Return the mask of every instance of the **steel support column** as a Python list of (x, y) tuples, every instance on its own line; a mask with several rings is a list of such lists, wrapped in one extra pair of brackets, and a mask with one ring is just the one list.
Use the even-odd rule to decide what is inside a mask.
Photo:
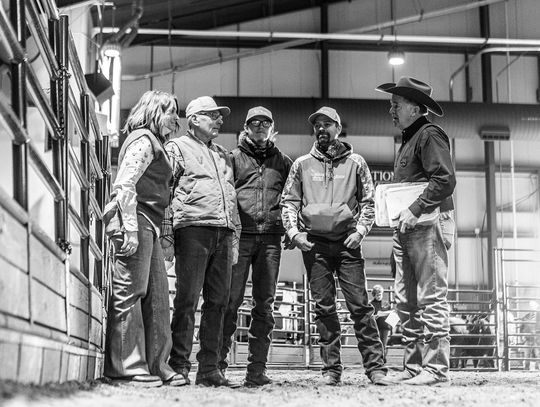
[[(12, 147), (13, 167), (13, 196), (16, 201), (24, 210), (28, 210), (28, 150), (26, 144), (19, 144), (13, 143)], [(11, 64), (11, 81), (12, 85), (11, 98), (11, 102), (14, 113), (17, 115), (23, 127), (27, 127), (26, 107), (27, 105), (26, 80), (26, 61)], [(10, 20), (22, 49), (26, 50), (25, 0), (10, 0)]]
[[(495, 270), (494, 263), (494, 249), (497, 245), (497, 230), (496, 207), (495, 166), (494, 141), (484, 141), (484, 152), (486, 196), (487, 240), (487, 265), (488, 289), (494, 289), (494, 274)], [(488, 54), (482, 54), (481, 59), (482, 87), (482, 100), (486, 103), (493, 103), (492, 78), (492, 71), (491, 56)], [(487, 5), (479, 8), (481, 36), (488, 38), (490, 33), (489, 9)]]
[[(329, 99), (329, 56), (328, 45), (327, 41), (321, 41), (320, 45), (321, 55), (321, 99)], [(328, 3), (323, 3), (320, 7), (320, 17), (321, 33), (328, 33)]]
[[(93, 274), (94, 271), (89, 269), (89, 246), (90, 236), (86, 237), (81, 237), (80, 242), (81, 247), (80, 262), (81, 270), (91, 283), (93, 283), (95, 278)], [(89, 191), (85, 188), (81, 186), (80, 199), (80, 215), (84, 226), (90, 231), (89, 200)], [(85, 177), (90, 181), (89, 150), (89, 145), (88, 141), (81, 137), (80, 143), (80, 156), (81, 164)], [(80, 99), (81, 111), (84, 125), (88, 133), (90, 133), (89, 105), (90, 103), (88, 94), (82, 93)]]
[[(60, 126), (60, 133), (50, 138), (50, 142), (52, 150), (52, 171), (59, 184), (65, 192), (64, 167), (65, 157), (63, 153), (64, 136), (65, 138), (60, 99), (60, 84), (59, 82), (60, 72), (55, 72), (56, 76), (51, 78), (50, 83), (50, 89), (51, 107), (57, 118)], [(65, 219), (65, 214), (67, 214), (67, 202), (64, 198), (63, 200), (55, 201), (54, 206), (55, 236), (55, 241), (59, 244), (66, 241), (66, 233), (67, 225)], [(49, 19), (48, 32), (49, 42), (58, 60), (59, 38), (59, 20), (53, 19)]]

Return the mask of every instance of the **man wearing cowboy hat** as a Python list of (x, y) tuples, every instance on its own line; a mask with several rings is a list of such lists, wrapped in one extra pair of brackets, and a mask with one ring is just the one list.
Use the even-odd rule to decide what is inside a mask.
[[(447, 302), (448, 249), (452, 243), (454, 223), (452, 217), (453, 206), (452, 194), (456, 185), (455, 172), (451, 159), (449, 139), (443, 130), (429, 121), (426, 116), (428, 111), (440, 116), (444, 115), (442, 109), (431, 97), (432, 89), (429, 85), (414, 78), (403, 77), (396, 83), (387, 83), (379, 86), (375, 90), (392, 94), (390, 112), (395, 127), (402, 131), (402, 143), (394, 164), (394, 182), (428, 182), (427, 187), (411, 205), (400, 213), (398, 227), (394, 229), (393, 252), (396, 263), (396, 279), (395, 284), (397, 308), (403, 327), (403, 341), (405, 345), (404, 370), (394, 379), (410, 385), (427, 385), (448, 383), (450, 345), (449, 340), (449, 308)], [(431, 213), (439, 207), (440, 215), (435, 223), (424, 225), (416, 225), (421, 214)]]
[(354, 329), (366, 374), (374, 385), (393, 385), (386, 377), (387, 369), (385, 365), (383, 349), (367, 293), (363, 258), (361, 248), (362, 241), (370, 230), (374, 221), (374, 190), (370, 171), (363, 157), (353, 152), (350, 144), (340, 141), (338, 137), (342, 129), (340, 117), (335, 109), (325, 106), (309, 116), (308, 120), (313, 127), (316, 140), (310, 152), (294, 161), (284, 188), (281, 201), (283, 224), (292, 243), (301, 250), (315, 306), (315, 320), (320, 336), (319, 340), (323, 379), (321, 384), (334, 386), (340, 383), (343, 370), (340, 353), (341, 347), (341, 331), (336, 305), (336, 276), (342, 290), (347, 308), (354, 323)]
[(200, 349), (197, 355), (198, 365), (196, 384), (207, 386), (233, 386), (222, 374), (218, 366), (222, 336), (223, 320), (229, 297), (232, 267), (238, 257), (238, 244), (241, 227), (237, 206), (232, 167), (228, 151), (212, 141), (217, 137), (224, 118), (230, 114), (229, 107), (219, 106), (210, 96), (201, 96), (191, 101), (186, 108), (186, 113), (189, 129), (185, 135), (171, 140), (166, 146), (173, 170), (173, 191), (170, 208), (174, 233), (174, 245), (176, 281), (176, 295), (174, 301), (174, 310), (171, 324), (173, 343), (169, 364), (189, 382), (188, 375), (191, 367), (190, 356), (193, 343), (195, 314), (202, 289), (204, 301), (199, 328)]

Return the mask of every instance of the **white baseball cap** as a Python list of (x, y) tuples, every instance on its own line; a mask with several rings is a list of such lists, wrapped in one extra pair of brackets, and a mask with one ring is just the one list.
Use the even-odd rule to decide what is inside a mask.
[(229, 115), (231, 111), (229, 107), (223, 106), (218, 106), (212, 97), (206, 96), (202, 96), (197, 98), (190, 101), (186, 109), (186, 117), (188, 118), (194, 114), (205, 111), (219, 111), (222, 116), (225, 117)]

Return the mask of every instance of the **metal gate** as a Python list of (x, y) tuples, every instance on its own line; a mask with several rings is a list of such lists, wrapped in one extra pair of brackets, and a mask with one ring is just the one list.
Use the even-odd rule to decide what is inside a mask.
[(536, 250), (504, 249), (495, 249), (498, 284), (498, 302), (501, 317), (498, 322), (500, 329), (500, 339), (502, 343), (502, 370), (540, 370), (540, 251)]

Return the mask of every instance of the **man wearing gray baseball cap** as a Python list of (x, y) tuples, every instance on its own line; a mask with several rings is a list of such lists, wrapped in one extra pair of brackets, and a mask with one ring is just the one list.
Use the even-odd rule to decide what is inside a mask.
[(273, 306), (278, 278), (281, 255), (281, 238), (284, 233), (279, 205), (283, 188), (292, 163), (291, 159), (280, 151), (274, 143), (274, 119), (271, 111), (263, 106), (256, 106), (248, 110), (238, 145), (231, 153), (239, 212), (242, 225), (238, 262), (233, 268), (230, 299), (224, 320), (223, 344), (219, 366), (224, 370), (228, 367), (227, 357), (232, 345), (232, 338), (237, 326), (238, 310), (244, 298), (246, 282), (251, 268), (253, 306), (248, 338), (248, 361), (245, 385), (251, 387), (258, 387), (271, 383), (266, 367), (274, 323)]
[(173, 169), (173, 190), (170, 208), (174, 238), (175, 273), (177, 278), (173, 317), (171, 322), (173, 343), (169, 364), (189, 382), (188, 375), (191, 367), (190, 356), (193, 344), (195, 315), (201, 290), (204, 298), (199, 331), (200, 349), (197, 355), (198, 365), (196, 384), (207, 386), (232, 386), (218, 368), (218, 362), (222, 337), (223, 316), (228, 302), (232, 268), (238, 257), (238, 244), (241, 227), (237, 207), (232, 167), (228, 151), (212, 141), (218, 136), (224, 118), (230, 114), (230, 108), (218, 105), (211, 97), (203, 96), (191, 101), (185, 109), (189, 127), (187, 134), (171, 140), (166, 146)]
[(362, 241), (370, 230), (374, 221), (374, 189), (369, 169), (363, 157), (353, 152), (351, 145), (338, 139), (342, 129), (340, 116), (334, 108), (324, 106), (309, 116), (308, 121), (312, 124), (316, 140), (309, 154), (300, 157), (293, 163), (282, 196), (281, 200), (283, 223), (289, 238), (301, 250), (315, 306), (315, 320), (320, 336), (319, 340), (323, 379), (321, 384), (334, 386), (340, 383), (343, 370), (341, 359), (341, 330), (336, 305), (336, 276), (341, 288), (354, 325), (354, 329), (366, 374), (373, 384), (386, 386), (392, 384), (386, 377), (387, 369), (385, 365), (383, 348), (366, 289), (366, 281), (361, 246)]

